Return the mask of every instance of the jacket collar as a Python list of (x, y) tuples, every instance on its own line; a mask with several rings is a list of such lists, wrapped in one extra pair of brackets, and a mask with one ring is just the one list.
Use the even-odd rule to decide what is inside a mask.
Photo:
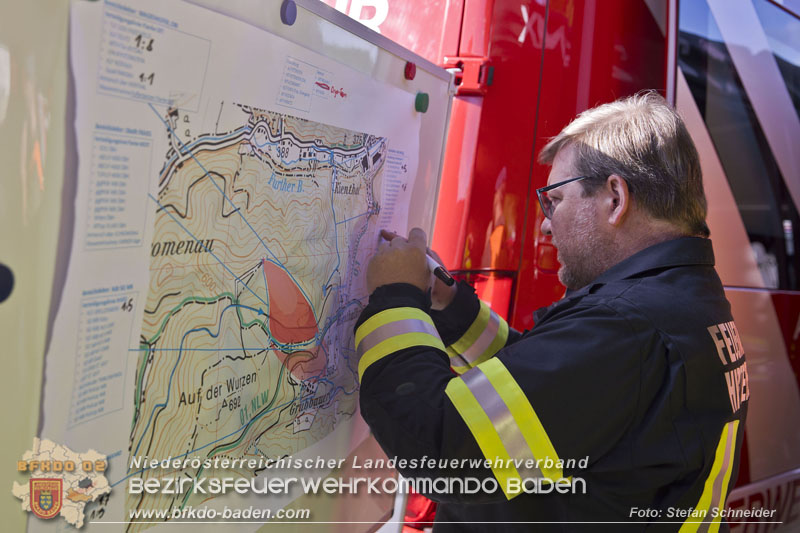
[(711, 240), (706, 238), (694, 237), (681, 237), (676, 239), (662, 242), (642, 250), (611, 267), (586, 286), (573, 290), (567, 289), (564, 298), (566, 299), (591, 292), (595, 287), (611, 282), (633, 277), (637, 275), (650, 270), (693, 265), (714, 266), (715, 262)]
[(538, 324), (549, 310), (561, 303), (577, 298), (581, 298), (603, 284), (632, 277), (650, 270), (694, 265), (705, 266), (714, 266), (715, 262), (711, 239), (696, 237), (682, 237), (654, 245), (642, 250), (611, 267), (593, 281), (580, 289), (572, 290), (567, 289), (563, 299), (549, 307), (542, 308), (533, 313), (534, 322)]
[(590, 284), (604, 283), (629, 278), (649, 270), (692, 265), (714, 266), (715, 263), (711, 239), (696, 237), (682, 237), (653, 245), (640, 251), (608, 269)]

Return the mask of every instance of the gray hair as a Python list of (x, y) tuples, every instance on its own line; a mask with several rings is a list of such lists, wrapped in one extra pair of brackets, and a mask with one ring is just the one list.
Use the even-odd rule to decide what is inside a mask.
[(539, 156), (539, 162), (550, 165), (559, 151), (569, 145), (575, 146), (574, 170), (579, 174), (593, 178), (581, 180), (585, 195), (592, 195), (604, 184), (608, 176), (615, 174), (626, 180), (633, 201), (652, 217), (674, 223), (688, 234), (707, 237), (710, 233), (705, 221), (707, 208), (698, 153), (682, 119), (656, 91), (648, 91), (584, 111), (546, 144)]

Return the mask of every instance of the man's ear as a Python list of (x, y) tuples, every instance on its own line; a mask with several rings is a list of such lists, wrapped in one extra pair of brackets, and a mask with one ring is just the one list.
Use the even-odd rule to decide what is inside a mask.
[(623, 221), (630, 206), (631, 200), (630, 192), (626, 180), (615, 173), (608, 177), (605, 187), (609, 198), (608, 219), (609, 224), (615, 226), (619, 226)]

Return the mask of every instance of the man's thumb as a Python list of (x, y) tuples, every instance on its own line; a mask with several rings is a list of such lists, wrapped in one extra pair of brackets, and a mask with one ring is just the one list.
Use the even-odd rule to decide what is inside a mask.
[(422, 248), (424, 251), (427, 247), (427, 238), (425, 233), (422, 229), (414, 227), (416, 228), (411, 229), (408, 235), (408, 243), (416, 247)]

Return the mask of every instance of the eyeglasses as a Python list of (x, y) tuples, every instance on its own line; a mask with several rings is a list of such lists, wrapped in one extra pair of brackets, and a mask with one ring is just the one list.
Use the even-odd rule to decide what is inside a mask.
[(554, 205), (552, 200), (549, 196), (548, 192), (571, 182), (590, 178), (587, 176), (577, 176), (545, 187), (539, 188), (536, 191), (543, 213), (546, 218), (550, 219), (554, 210)]

